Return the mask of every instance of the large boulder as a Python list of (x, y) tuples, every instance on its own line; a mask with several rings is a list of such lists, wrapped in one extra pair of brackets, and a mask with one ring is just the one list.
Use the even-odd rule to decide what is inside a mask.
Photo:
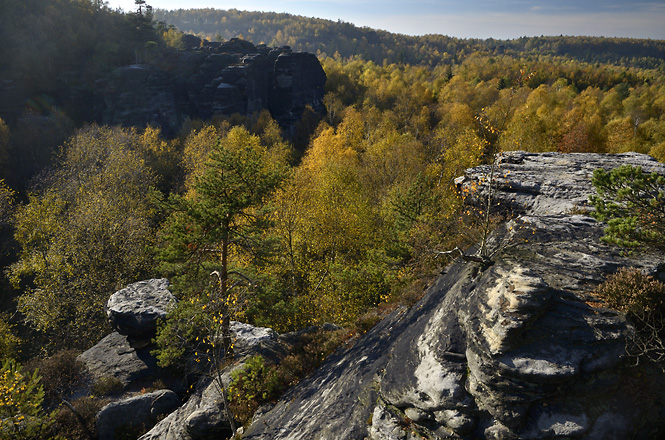
[(108, 404), (97, 414), (96, 421), (98, 436), (99, 440), (109, 440), (129, 438), (130, 433), (143, 432), (153, 426), (159, 419), (175, 410), (181, 403), (176, 393), (170, 390), (160, 390), (153, 392), (139, 395)]
[(156, 332), (157, 320), (164, 318), (170, 309), (175, 305), (176, 299), (168, 289), (170, 283), (165, 279), (152, 279), (131, 284), (111, 295), (107, 303), (106, 312), (110, 324), (115, 331), (105, 337), (94, 346), (80, 355), (79, 359), (84, 362), (94, 381), (110, 377), (120, 380), (126, 388), (143, 384), (155, 379), (160, 374), (156, 359), (150, 352), (155, 349), (150, 343)]
[(134, 283), (112, 294), (107, 303), (106, 309), (107, 317), (112, 328), (121, 334), (127, 336), (129, 342), (138, 348), (148, 345), (155, 334), (157, 321), (166, 317), (169, 310), (176, 305), (176, 297), (168, 290), (169, 284), (168, 279), (151, 279)]
[(660, 369), (631, 366), (624, 347), (633, 330), (622, 315), (594, 304), (589, 292), (619, 267), (634, 266), (656, 276), (665, 272), (662, 253), (627, 254), (600, 240), (604, 227), (586, 214), (588, 196), (594, 191), (589, 179), (594, 168), (633, 163), (665, 175), (665, 166), (643, 155), (533, 154), (517, 152), (505, 154), (498, 167), (469, 170), (457, 184), (473, 190), (469, 200), (483, 200), (483, 183), (493, 171), (502, 180), (492, 195), (493, 204), (514, 211), (513, 218), (493, 232), (488, 243), (491, 259), (483, 262), (460, 258), (451, 265), (411, 310), (399, 309), (366, 334), (354, 346), (329, 358), (316, 373), (287, 392), (276, 406), (253, 422), (244, 434), (243, 439), (376, 439), (547, 439), (570, 438), (595, 439), (654, 438), (665, 433), (663, 405), (657, 397), (665, 392), (665, 377)]
[(139, 387), (131, 385), (147, 383), (157, 378), (159, 370), (157, 364), (156, 358), (150, 354), (152, 347), (136, 348), (129, 343), (126, 336), (113, 331), (94, 346), (81, 354), (78, 359), (83, 362), (94, 381), (109, 378), (114, 378), (120, 380), (125, 388), (129, 387), (134, 388)]

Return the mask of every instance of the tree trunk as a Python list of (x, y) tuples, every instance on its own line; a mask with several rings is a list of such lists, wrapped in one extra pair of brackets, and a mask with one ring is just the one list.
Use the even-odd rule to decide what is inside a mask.
[(221, 304), (222, 319), (221, 326), (222, 340), (225, 356), (229, 357), (233, 356), (233, 345), (230, 330), (230, 310), (227, 296), (228, 292), (228, 271), (227, 267), (228, 261), (228, 247), (229, 241), (228, 236), (225, 236), (222, 241), (221, 268), (220, 277), (219, 300)]

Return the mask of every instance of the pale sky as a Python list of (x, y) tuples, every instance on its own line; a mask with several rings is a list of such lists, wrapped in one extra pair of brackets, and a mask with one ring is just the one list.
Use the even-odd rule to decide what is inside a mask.
[[(510, 39), (526, 36), (573, 35), (665, 39), (665, 0), (624, 1), (612, 0), (510, 0), (497, 1), (485, 0), (248, 0), (191, 0), (187, 1), (165, 0), (146, 0), (152, 7), (166, 10), (200, 8), (231, 9), (250, 11), (285, 12), (296, 15), (334, 20), (340, 19), (353, 24), (410, 35), (439, 34), (463, 38), (481, 38)], [(109, 7), (134, 10), (134, 0), (108, 0)]]

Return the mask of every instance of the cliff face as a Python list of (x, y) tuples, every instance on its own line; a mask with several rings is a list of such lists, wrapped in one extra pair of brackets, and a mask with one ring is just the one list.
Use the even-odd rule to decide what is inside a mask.
[[(658, 396), (663, 393), (663, 374), (646, 366), (638, 373), (625, 356), (625, 343), (632, 329), (623, 317), (613, 311), (588, 304), (590, 290), (621, 266), (634, 266), (663, 279), (665, 264), (661, 254), (622, 255), (621, 250), (600, 241), (603, 226), (584, 214), (592, 187), (589, 179), (595, 167), (611, 168), (628, 162), (665, 174), (665, 166), (643, 155), (535, 154), (517, 152), (504, 155), (494, 170), (500, 181), (492, 200), (502, 209), (511, 209), (515, 216), (491, 235), (492, 265), (457, 260), (428, 290), (423, 299), (409, 310), (398, 310), (365, 335), (353, 347), (328, 359), (315, 374), (288, 392), (274, 408), (253, 422), (243, 439), (363, 439), (468, 438), (511, 439), (578, 438), (595, 439), (652, 438), (663, 431), (664, 407)], [(457, 183), (461, 188), (481, 187), (472, 203), (482, 201), (489, 167), (470, 169)]]
[(250, 115), (263, 109), (268, 109), (276, 121), (288, 132), (292, 132), (308, 105), (319, 115), (325, 115), (323, 100), (326, 75), (315, 55), (306, 53), (294, 53), (288, 48), (270, 49), (264, 46), (254, 47), (251, 43), (233, 40), (213, 49), (181, 52), (170, 61), (168, 70), (146, 65), (136, 65), (117, 69), (108, 77), (97, 82), (95, 94), (95, 114), (98, 121), (108, 125), (143, 126), (150, 125), (160, 127), (168, 136), (176, 133), (186, 118), (207, 120), (215, 116), (229, 116), (233, 114)]

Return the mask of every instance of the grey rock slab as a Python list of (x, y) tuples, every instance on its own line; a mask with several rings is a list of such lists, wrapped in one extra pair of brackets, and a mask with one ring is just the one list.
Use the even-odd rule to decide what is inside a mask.
[[(535, 215), (569, 214), (573, 209), (590, 208), (588, 197), (595, 192), (590, 182), (594, 169), (601, 168), (608, 170), (626, 164), (641, 166), (647, 172), (656, 172), (665, 175), (665, 165), (647, 155), (635, 153), (609, 154), (574, 153), (570, 154), (554, 153), (529, 153), (521, 151), (503, 152), (497, 159), (493, 174), (497, 188), (494, 199), (504, 207), (520, 213)], [(458, 187), (470, 190), (469, 203), (482, 203), (489, 191), (488, 177), (492, 174), (492, 165), (486, 165), (466, 170), (465, 175), (455, 180)], [(479, 191), (471, 190), (472, 186), (477, 186)]]
[(148, 428), (154, 425), (159, 417), (170, 413), (182, 404), (176, 393), (170, 390), (159, 390), (108, 404), (97, 414), (96, 421), (99, 440), (113, 440), (118, 438), (116, 434), (119, 430)]
[[(159, 423), (141, 438), (141, 440), (188, 440), (205, 439), (213, 437), (225, 438), (231, 435), (230, 423), (224, 408), (219, 386), (211, 377), (217, 377), (216, 371), (212, 371), (210, 375), (203, 377), (184, 404)], [(233, 362), (223, 368), (219, 374), (225, 387), (229, 387), (232, 372), (243, 367), (248, 358), (255, 355), (262, 355), (268, 364), (277, 362), (288, 353), (287, 347), (276, 332), (270, 328), (256, 327), (236, 321), (231, 321), (230, 328), (234, 342), (234, 357)], [(295, 343), (299, 339), (295, 336), (291, 339)]]
[[(495, 439), (600, 438), (607, 407), (623, 414), (618, 428), (646, 434), (641, 414), (661, 414), (661, 410), (650, 410), (651, 404), (634, 397), (636, 382), (663, 384), (662, 372), (640, 378), (627, 366), (625, 347), (633, 329), (621, 314), (589, 303), (593, 288), (622, 266), (633, 266), (652, 274), (664, 273), (663, 255), (651, 252), (628, 254), (601, 241), (604, 226), (585, 214), (593, 188), (589, 179), (596, 168), (610, 169), (628, 163), (665, 173), (665, 166), (642, 154), (607, 155), (509, 152), (502, 155), (495, 170), (498, 181), (493, 197), (500, 209), (512, 211), (513, 218), (493, 231), (488, 242), (491, 263), (455, 261), (410, 310), (398, 310), (369, 331), (354, 346), (327, 359), (319, 370), (287, 392), (274, 408), (256, 419), (245, 432), (245, 439), (393, 439), (411, 435), (403, 429), (400, 413), (414, 415), (410, 426), (426, 434), (425, 438), (490, 438)], [(461, 188), (481, 187), (467, 202), (482, 203), (488, 190), (485, 180), (492, 167), (471, 168), (457, 182)]]
[(126, 337), (114, 331), (94, 346), (80, 355), (79, 359), (86, 365), (94, 380), (107, 377), (113, 377), (119, 379), (126, 386), (143, 379), (156, 377), (158, 371), (156, 361), (149, 348), (136, 349), (129, 344)]

